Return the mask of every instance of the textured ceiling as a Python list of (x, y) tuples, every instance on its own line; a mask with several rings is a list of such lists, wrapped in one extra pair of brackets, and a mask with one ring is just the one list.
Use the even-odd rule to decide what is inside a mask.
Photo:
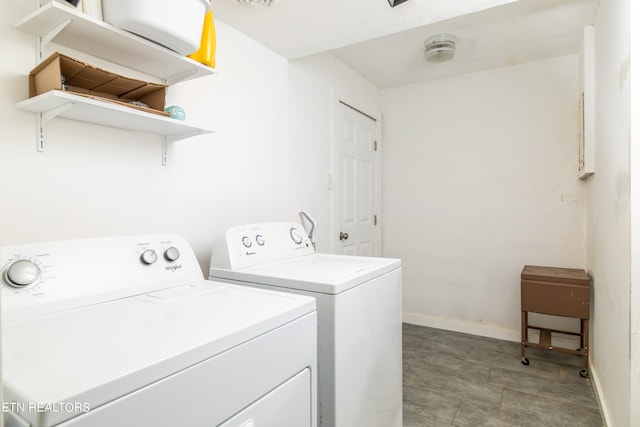
[(330, 50), (359, 42), (490, 8), (498, 5), (510, 3), (516, 0), (409, 0), (391, 9), (387, 0), (279, 0), (274, 6), (266, 8), (250, 8), (239, 4), (234, 0), (211, 0), (214, 16), (267, 47), (287, 58), (292, 59)]
[[(584, 26), (593, 23), (600, 0), (409, 0), (393, 8), (389, 7), (388, 0), (282, 0), (270, 8), (254, 9), (241, 6), (233, 0), (212, 0), (214, 16), (284, 57), (294, 59), (321, 52), (330, 52), (380, 88), (384, 88), (570, 54), (578, 52)], [(429, 36), (441, 33), (455, 34), (457, 41), (457, 52), (454, 60), (444, 63), (428, 63), (423, 56), (424, 40)]]
[[(379, 87), (384, 88), (523, 63), (571, 54), (579, 53), (584, 26), (592, 23), (597, 11), (598, 1), (582, 0), (522, 0), (517, 2), (363, 42), (332, 51), (333, 54)], [(429, 63), (424, 57), (424, 41), (429, 36), (442, 33), (456, 35), (456, 55), (453, 60), (442, 63)]]

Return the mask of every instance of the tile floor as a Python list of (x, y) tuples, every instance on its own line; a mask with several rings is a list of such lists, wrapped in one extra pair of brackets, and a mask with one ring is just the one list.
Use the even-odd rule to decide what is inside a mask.
[(579, 372), (582, 367), (582, 357), (527, 347), (527, 357), (530, 361), (529, 367), (521, 364), (519, 343), (412, 325), (403, 324), (404, 390), (404, 427), (479, 426), (503, 427), (604, 426), (590, 379), (580, 377)]

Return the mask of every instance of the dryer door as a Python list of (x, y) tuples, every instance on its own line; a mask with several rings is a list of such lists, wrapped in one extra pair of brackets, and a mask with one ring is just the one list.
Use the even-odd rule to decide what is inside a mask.
[(305, 369), (227, 421), (218, 427), (307, 427), (312, 425), (311, 400), (311, 375), (309, 369)]

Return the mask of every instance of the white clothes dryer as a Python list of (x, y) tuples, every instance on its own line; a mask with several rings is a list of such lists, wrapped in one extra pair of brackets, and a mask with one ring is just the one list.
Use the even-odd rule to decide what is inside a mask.
[(205, 280), (192, 248), (179, 236), (154, 235), (38, 243), (0, 248), (2, 315), (2, 346), (5, 425), (45, 427), (55, 425), (81, 427), (148, 426), (244, 426), (295, 427), (316, 425), (316, 320), (315, 301), (308, 297), (253, 289)]
[(401, 261), (396, 259), (320, 254), (316, 253), (302, 226), (297, 223), (265, 223), (232, 227), (214, 243), (209, 279), (265, 289), (278, 290), (316, 298), (318, 315), (318, 365), (319, 425), (333, 427), (400, 427), (402, 423), (402, 390)]

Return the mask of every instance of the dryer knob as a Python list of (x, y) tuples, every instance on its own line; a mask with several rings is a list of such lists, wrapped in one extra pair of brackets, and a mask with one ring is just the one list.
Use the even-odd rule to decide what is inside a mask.
[(164, 253), (164, 258), (168, 261), (172, 262), (177, 260), (180, 256), (180, 253), (178, 249), (174, 247), (169, 247)]
[(150, 265), (156, 262), (157, 260), (157, 254), (154, 250), (150, 249), (146, 249), (142, 254), (140, 258), (143, 264)]
[(41, 279), (41, 271), (38, 265), (28, 260), (19, 260), (11, 264), (7, 269), (5, 273), (5, 281), (7, 285), (16, 288), (20, 288), (35, 284)]
[(299, 231), (294, 228), (291, 228), (290, 231), (290, 235), (294, 243), (299, 245), (300, 244), (301, 244), (303, 240), (303, 236), (299, 233)]
[(256, 235), (256, 241), (259, 246), (263, 246), (265, 243), (264, 237), (261, 235)]
[(251, 239), (247, 236), (244, 236), (242, 239), (242, 243), (246, 248), (250, 248), (252, 245)]

